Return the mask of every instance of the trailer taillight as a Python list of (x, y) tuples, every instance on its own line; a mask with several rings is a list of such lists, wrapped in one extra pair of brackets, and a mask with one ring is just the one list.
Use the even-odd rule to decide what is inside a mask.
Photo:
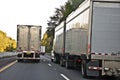
[(108, 55), (108, 53), (105, 53), (105, 55)]
[(79, 62), (79, 63), (83, 60), (78, 59), (77, 62)]
[(93, 55), (95, 55), (95, 53), (90, 53)]
[(98, 55), (102, 55), (102, 53), (98, 53)]

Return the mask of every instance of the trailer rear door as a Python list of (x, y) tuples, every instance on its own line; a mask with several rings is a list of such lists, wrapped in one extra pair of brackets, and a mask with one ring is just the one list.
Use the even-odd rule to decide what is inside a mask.
[(104, 2), (94, 2), (93, 5), (93, 12), (92, 27), (92, 31), (91, 46), (91, 52), (102, 53), (116, 53), (120, 51), (120, 1), (119, 3), (115, 2), (116, 3)]

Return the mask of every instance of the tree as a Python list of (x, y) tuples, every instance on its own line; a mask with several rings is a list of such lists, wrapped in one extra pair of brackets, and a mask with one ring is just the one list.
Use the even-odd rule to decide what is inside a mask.
[(0, 30), (0, 52), (10, 51), (14, 51), (12, 50), (16, 49), (16, 41), (10, 37), (8, 37), (6, 33)]
[(53, 28), (48, 27), (47, 31), (45, 33), (41, 42), (42, 45), (45, 46), (46, 46), (46, 52), (50, 52), (52, 49), (54, 36), (52, 35), (54, 35), (53, 31), (54, 32)]
[[(49, 23), (47, 23), (49, 27), (47, 29), (46, 33), (44, 33), (48, 35), (47, 39), (48, 38), (47, 42), (48, 41), (51, 41), (47, 43), (51, 43), (47, 45), (50, 47), (53, 45), (54, 33), (56, 32), (54, 31), (56, 26), (57, 26), (62, 22), (64, 22), (64, 37), (63, 35), (64, 39), (65, 39), (65, 35), (66, 25), (66, 20), (69, 15), (75, 10), (79, 7), (79, 5), (85, 0), (68, 0), (68, 2), (66, 2), (64, 6), (60, 6), (60, 8), (55, 8), (56, 10), (55, 9), (55, 14), (54, 15), (50, 17), (50, 21), (47, 22)], [(63, 39), (64, 43), (65, 43), (65, 40), (64, 41)], [(65, 48), (65, 45), (64, 46)]]
[(84, 0), (68, 0), (71, 4), (73, 7), (73, 11), (75, 11), (83, 1), (86, 1)]

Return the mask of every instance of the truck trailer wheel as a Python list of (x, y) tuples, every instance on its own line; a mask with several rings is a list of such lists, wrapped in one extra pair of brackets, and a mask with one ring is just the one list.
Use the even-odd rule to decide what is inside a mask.
[(53, 59), (51, 59), (51, 62), (53, 62)]
[(20, 62), (24, 61), (21, 59), (16, 60), (19, 62)]
[(39, 60), (35, 60), (35, 62), (39, 63), (41, 61)]
[(20, 62), (20, 59), (16, 60), (19, 62)]

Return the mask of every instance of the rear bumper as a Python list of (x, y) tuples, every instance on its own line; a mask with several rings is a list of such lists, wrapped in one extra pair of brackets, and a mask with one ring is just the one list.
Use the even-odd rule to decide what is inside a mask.
[(28, 53), (30, 54), (25, 53), (21, 53), (17, 55), (17, 59), (20, 60), (39, 60), (40, 58), (40, 54), (36, 53)]
[(26, 57), (20, 58), (22, 57), (18, 57), (17, 59), (26, 60), (39, 60), (41, 58), (36, 58)]

